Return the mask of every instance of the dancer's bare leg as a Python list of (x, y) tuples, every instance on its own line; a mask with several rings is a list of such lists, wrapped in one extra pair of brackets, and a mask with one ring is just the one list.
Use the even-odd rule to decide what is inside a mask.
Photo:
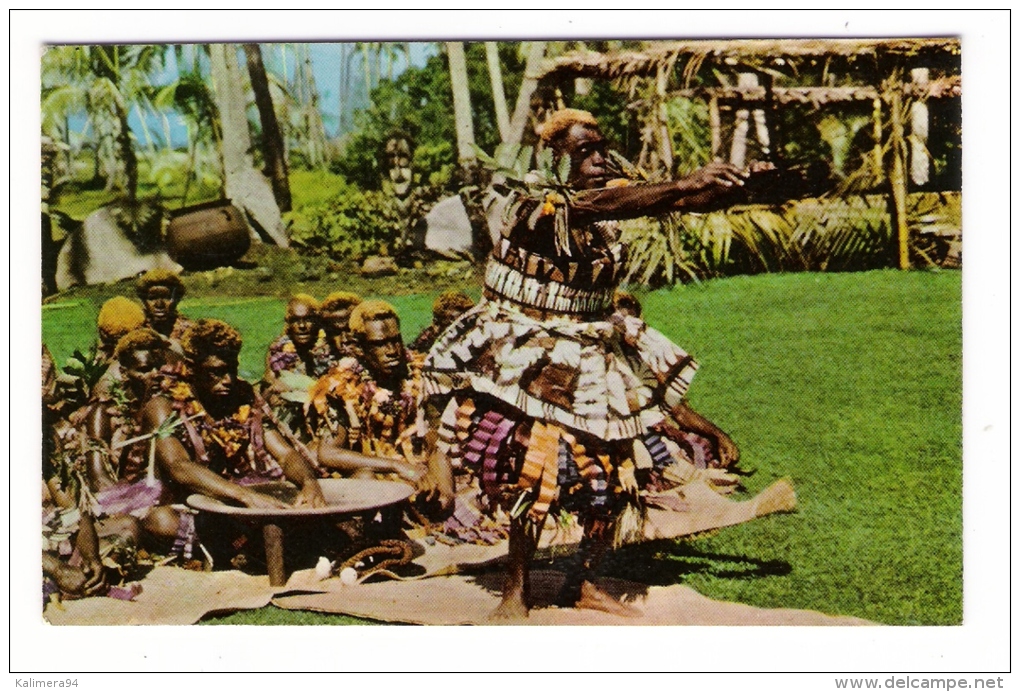
[(580, 549), (580, 569), (569, 575), (558, 600), (561, 605), (601, 611), (627, 617), (637, 617), (641, 612), (632, 606), (623, 603), (596, 586), (594, 582), (594, 574), (610, 545), (613, 533), (613, 522), (608, 519), (591, 519), (585, 522), (585, 530)]
[(508, 562), (501, 602), (489, 616), (489, 620), (519, 620), (526, 619), (529, 611), (528, 600), (528, 576), (530, 562), (534, 554), (536, 543), (534, 532), (526, 516), (511, 520), (510, 530)]

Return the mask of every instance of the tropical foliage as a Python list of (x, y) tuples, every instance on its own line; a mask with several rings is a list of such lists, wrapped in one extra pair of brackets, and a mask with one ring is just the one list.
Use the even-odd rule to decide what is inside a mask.
[[(291, 180), (336, 179), (329, 189), (310, 195), (295, 189), (289, 232), (298, 250), (351, 258), (383, 249), (407, 229), (409, 212), (419, 219), (440, 196), (460, 193), (469, 198), (479, 181), (459, 165), (450, 70), (442, 43), (416, 49), (405, 43), (361, 42), (340, 46), (338, 116), (324, 114), (335, 85), (316, 84), (309, 45), (264, 43), (261, 49)], [(92, 210), (123, 198), (127, 209), (137, 197), (155, 199), (170, 209), (223, 195), (221, 147), (225, 135), (214, 96), (207, 45), (50, 46), (42, 57), (42, 130), (56, 143), (50, 208), (79, 220)], [(642, 283), (673, 282), (737, 273), (813, 270), (848, 270), (895, 264), (888, 211), (877, 194), (885, 194), (887, 162), (917, 142), (891, 136), (889, 102), (883, 92), (881, 120), (876, 120), (870, 99), (838, 104), (809, 102), (787, 104), (768, 113), (776, 145), (769, 155), (782, 162), (821, 161), (833, 174), (830, 195), (776, 207), (746, 207), (725, 212), (629, 222), (626, 233), (634, 248), (629, 280)], [(632, 175), (652, 181), (687, 174), (720, 154), (708, 103), (697, 90), (734, 84), (748, 70), (776, 87), (879, 85), (871, 58), (844, 56), (838, 60), (779, 60), (770, 55), (728, 63), (703, 55), (664, 58), (658, 77), (624, 69), (611, 79), (567, 78), (543, 81), (530, 100), (547, 108), (565, 105), (593, 111), (612, 145), (637, 165)], [(485, 43), (464, 43), (476, 150), (495, 153), (502, 143)], [(959, 107), (932, 102), (928, 152), (939, 185), (959, 179)], [(402, 208), (384, 194), (385, 142), (396, 133), (411, 140), (416, 193)], [(930, 210), (911, 216), (914, 266), (937, 265), (946, 245), (923, 218), (941, 215), (947, 206), (937, 200)], [(496, 55), (506, 102), (512, 105), (524, 79), (529, 43), (499, 42)], [(643, 42), (541, 42), (546, 59), (575, 53), (645, 51)], [(555, 162), (532, 162), (532, 122), (512, 160), (512, 181), (535, 169), (556, 169)], [(260, 112), (249, 102), (247, 114), (252, 142), (259, 142)], [(917, 95), (907, 91), (895, 116), (907, 123)], [(933, 76), (955, 73), (958, 57), (933, 64)], [(269, 160), (257, 145), (249, 152), (257, 168)], [(723, 139), (731, 136), (732, 110), (724, 111)], [(506, 148), (493, 157), (477, 157), (492, 170)], [(171, 120), (184, 125), (185, 134), (173, 140)], [(563, 187), (547, 175), (551, 191)]]
[[(728, 275), (802, 271), (858, 271), (893, 266), (895, 249), (885, 197), (856, 195), (839, 198), (797, 200), (778, 207), (755, 205), (706, 214), (674, 214), (662, 219), (637, 219), (623, 223), (623, 237), (632, 249), (627, 282), (656, 285)], [(938, 266), (947, 249), (938, 232), (959, 225), (960, 195), (921, 193), (910, 196), (911, 217), (925, 220), (927, 227), (917, 226), (912, 237), (916, 266)]]

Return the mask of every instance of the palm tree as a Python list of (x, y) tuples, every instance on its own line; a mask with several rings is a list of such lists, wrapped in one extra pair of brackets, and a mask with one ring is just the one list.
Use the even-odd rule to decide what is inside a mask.
[(506, 100), (497, 42), (485, 42), (486, 54), (496, 116), (501, 142), (507, 142), (510, 131), (510, 123)]
[(459, 162), (466, 175), (467, 179), (470, 180), (476, 160), (468, 78), (463, 43), (459, 42), (448, 42), (446, 43), (452, 89)]
[(284, 230), (280, 213), (268, 181), (255, 169), (249, 154), (251, 143), (246, 110), (247, 103), (242, 86), (242, 76), (237, 62), (236, 45), (212, 44), (210, 48), (214, 94), (218, 109), (222, 134), (221, 149), (226, 194), (244, 211), (260, 236), (264, 234), (274, 242), (282, 246), (289, 244)]
[(270, 92), (268, 78), (260, 47), (256, 44), (248, 43), (243, 46), (245, 52), (248, 70), (257, 107), (259, 112), (262, 132), (262, 149), (265, 162), (265, 172), (271, 181), (275, 198), (281, 211), (285, 212), (291, 210), (291, 194), (289, 186), (287, 165), (282, 136)]
[(546, 49), (546, 41), (535, 41), (530, 44), (528, 51), (524, 77), (522, 81), (515, 107), (510, 123), (508, 142), (514, 144), (521, 143), (531, 107), (531, 98), (538, 85), (538, 75)]
[(201, 55), (208, 55), (208, 46), (191, 46), (191, 60), (186, 60), (184, 46), (175, 46), (174, 50), (177, 60), (177, 80), (159, 89), (153, 101), (154, 106), (161, 114), (172, 110), (181, 116), (187, 131), (187, 163), (185, 167), (185, 182), (181, 205), (186, 204), (191, 185), (193, 180), (222, 185), (218, 152), (221, 135), (216, 105), (208, 77), (202, 70)]
[[(166, 47), (153, 45), (99, 45), (95, 46), (55, 46), (47, 49), (42, 59), (44, 128), (50, 125), (48, 134), (55, 134), (52, 124), (56, 118), (83, 111), (97, 137), (96, 150), (108, 155), (103, 164), (108, 173), (107, 187), (119, 186), (130, 204), (134, 203), (137, 194), (138, 161), (128, 120), (129, 111), (140, 102), (146, 102), (153, 89), (148, 77), (163, 58)], [(118, 163), (123, 167), (123, 179), (118, 179)]]

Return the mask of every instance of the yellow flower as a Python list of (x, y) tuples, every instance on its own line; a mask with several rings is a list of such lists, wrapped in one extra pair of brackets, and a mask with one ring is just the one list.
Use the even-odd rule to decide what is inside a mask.
[(542, 207), (541, 216), (546, 216), (555, 214), (556, 206), (564, 204), (566, 200), (563, 196), (555, 192), (547, 192), (544, 203)]
[(235, 415), (236, 420), (242, 424), (246, 422), (250, 414), (250, 405), (241, 405)]
[(192, 391), (190, 386), (185, 382), (177, 382), (170, 390), (171, 397), (177, 400), (182, 401), (192, 397)]

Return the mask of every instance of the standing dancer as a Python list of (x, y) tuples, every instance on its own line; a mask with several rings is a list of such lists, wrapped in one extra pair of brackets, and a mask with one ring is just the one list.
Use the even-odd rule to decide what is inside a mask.
[(553, 114), (541, 131), (542, 146), (552, 151), (552, 167), (570, 171), (558, 182), (547, 171), (529, 176), (538, 182), (525, 191), (496, 191), (502, 228), (487, 266), (483, 299), (442, 335), (430, 352), (423, 370), (424, 397), (451, 397), (441, 416), (435, 454), (449, 464), (475, 470), (492, 511), (509, 511), (511, 522), (508, 571), (501, 602), (491, 616), (495, 619), (516, 619), (528, 616), (528, 567), (551, 506), (578, 512), (584, 528), (579, 572), (569, 576), (560, 603), (630, 615), (634, 610), (597, 588), (592, 581), (595, 567), (611, 542), (621, 496), (638, 492), (634, 471), (635, 455), (656, 456), (656, 427), (671, 417), (712, 441), (724, 466), (738, 458), (734, 441), (687, 405), (684, 397), (697, 366), (689, 355), (635, 316), (612, 317), (614, 293), (625, 268), (625, 247), (619, 242), (617, 220), (680, 211), (706, 211), (731, 205), (747, 178), (759, 169), (744, 170), (716, 162), (672, 183), (629, 185), (614, 169), (593, 115), (569, 108)]

